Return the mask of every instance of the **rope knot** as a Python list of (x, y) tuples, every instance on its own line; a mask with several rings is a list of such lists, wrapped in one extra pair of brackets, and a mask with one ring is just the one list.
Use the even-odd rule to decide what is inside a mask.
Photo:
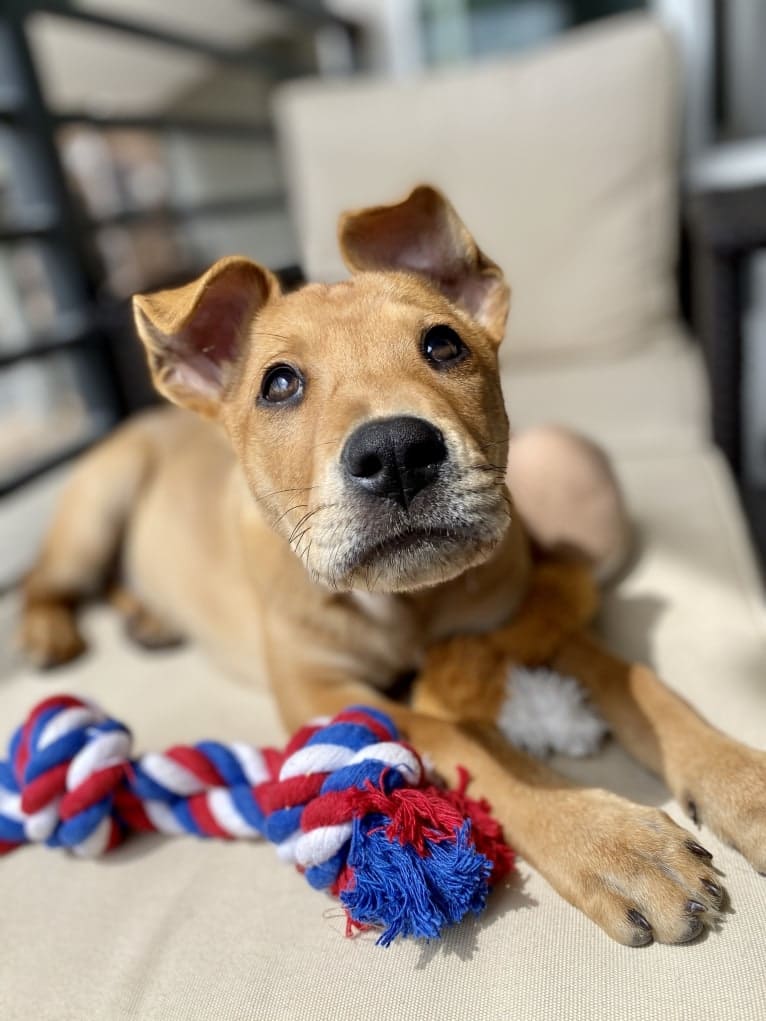
[(82, 699), (58, 694), (40, 702), (12, 738), (9, 761), (0, 776), (0, 841), (32, 842), (65, 847), (82, 856), (97, 855), (115, 845), (120, 840), (120, 828), (113, 816), (115, 796), (123, 781), (131, 750), (131, 733), (122, 723), (105, 715), (98, 707)]

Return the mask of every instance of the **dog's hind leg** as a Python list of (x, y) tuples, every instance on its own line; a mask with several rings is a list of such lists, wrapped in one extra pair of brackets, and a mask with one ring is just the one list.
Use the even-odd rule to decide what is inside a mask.
[(515, 504), (532, 538), (547, 552), (579, 554), (589, 563), (599, 581), (608, 580), (624, 566), (630, 552), (632, 532), (622, 493), (607, 456), (598, 446), (571, 430), (556, 426), (539, 426), (512, 436), (508, 456), (508, 485)]
[(124, 528), (132, 506), (151, 467), (152, 447), (149, 435), (135, 423), (121, 429), (87, 454), (75, 468), (61, 498), (38, 559), (24, 581), (22, 614), (18, 638), (22, 650), (35, 665), (44, 668), (60, 665), (78, 656), (87, 647), (77, 622), (77, 607), (82, 600), (102, 591), (116, 560)]

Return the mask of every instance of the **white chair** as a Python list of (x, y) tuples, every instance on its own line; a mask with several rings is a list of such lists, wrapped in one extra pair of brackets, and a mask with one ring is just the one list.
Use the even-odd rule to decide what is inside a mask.
[[(661, 29), (643, 17), (616, 20), (570, 36), (544, 53), (393, 85), (376, 80), (288, 85), (278, 104), (298, 228), (308, 274), (332, 279), (342, 272), (335, 246), (335, 218), (341, 208), (392, 199), (421, 179), (444, 187), (488, 253), (505, 267), (515, 292), (503, 370), (511, 415), (516, 426), (553, 418), (580, 427), (610, 447), (645, 543), (632, 573), (607, 601), (602, 624), (616, 646), (631, 655), (647, 657), (714, 722), (752, 744), (766, 743), (766, 617), (753, 557), (729, 473), (707, 438), (705, 389), (698, 351), (683, 334), (674, 301), (677, 94), (673, 53)], [(701, 837), (723, 869), (735, 912), (718, 933), (691, 947), (632, 950), (611, 942), (522, 863), (520, 881), (496, 892), (485, 915), (451, 930), (441, 944), (376, 948), (373, 933), (346, 941), (342, 911), (278, 861), (268, 846), (138, 837), (106, 862), (84, 863), (44, 849), (25, 849), (0, 862), (3, 946), (0, 958), (0, 1016), (11, 1018), (237, 1018), (377, 1021), (483, 1019), (642, 1021), (694, 1017), (754, 1021), (763, 1017), (763, 958), (766, 882), (703, 829)], [(283, 741), (268, 693), (229, 681), (194, 648), (155, 657), (127, 647), (106, 609), (88, 616), (95, 652), (47, 680), (17, 667), (0, 686), (0, 722), (7, 731), (43, 693), (68, 689), (90, 694), (133, 727), (141, 750), (209, 737), (266, 743)], [(557, 763), (573, 775), (681, 814), (658, 783), (612, 746), (595, 760)]]

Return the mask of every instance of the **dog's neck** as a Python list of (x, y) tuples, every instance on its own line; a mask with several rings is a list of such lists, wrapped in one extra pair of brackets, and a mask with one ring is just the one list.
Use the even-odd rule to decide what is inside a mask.
[(517, 516), (511, 523), (503, 539), (496, 550), (488, 560), (451, 580), (414, 594), (412, 598), (419, 604), (423, 618), (428, 621), (429, 641), (435, 641), (457, 633), (480, 633), (500, 626), (513, 615), (526, 594), (531, 571), (531, 553), (529, 541), (522, 522)]

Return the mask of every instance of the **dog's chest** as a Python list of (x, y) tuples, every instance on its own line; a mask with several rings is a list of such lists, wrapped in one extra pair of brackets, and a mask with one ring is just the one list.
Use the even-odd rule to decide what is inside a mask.
[(358, 591), (354, 591), (347, 596), (349, 609), (352, 615), (351, 626), (353, 644), (366, 662), (366, 679), (377, 687), (386, 688), (405, 672), (417, 669), (423, 658), (427, 640), (424, 628), (410, 601), (404, 597)]
[(383, 628), (389, 633), (395, 626), (409, 623), (412, 616), (411, 610), (404, 605), (403, 601), (389, 595), (358, 590), (350, 593), (349, 598), (361, 615), (365, 619), (372, 625)]

